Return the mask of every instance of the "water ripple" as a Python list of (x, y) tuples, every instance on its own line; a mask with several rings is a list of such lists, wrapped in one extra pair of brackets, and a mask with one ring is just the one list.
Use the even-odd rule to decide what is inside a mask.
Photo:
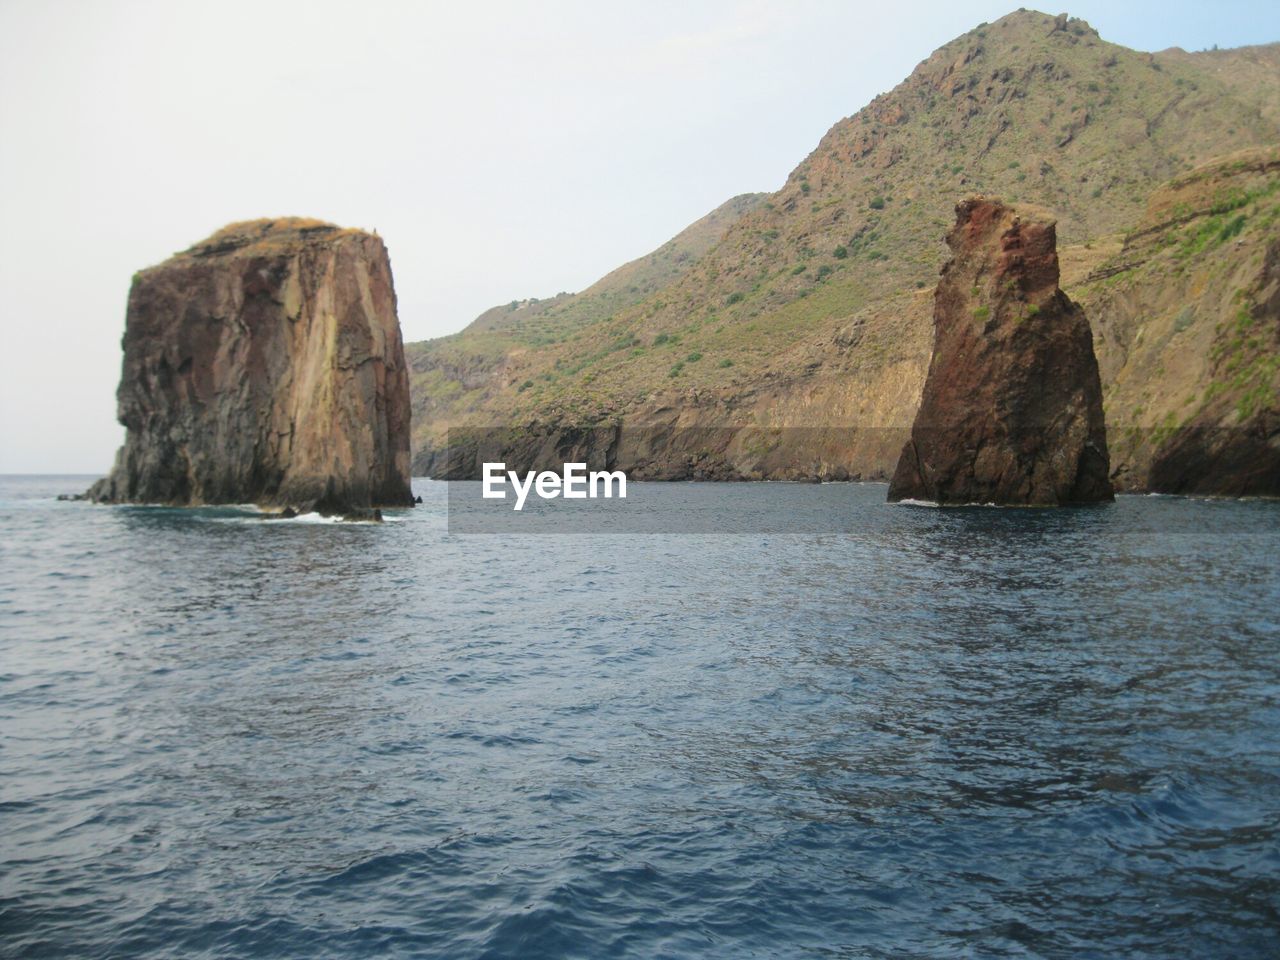
[(49, 500), (84, 480), (0, 477), (0, 955), (16, 957), (721, 957), (1273, 957), (1280, 926), (1280, 507), (1127, 497), (1108, 510), (1050, 513), (896, 510), (882, 505), (883, 487), (670, 486), (671, 509), (786, 511), (789, 497), (824, 498), (867, 519), (865, 535), (459, 537), (445, 531), (442, 484), (418, 484), (426, 506), (381, 527), (262, 522), (250, 511), (105, 508)]

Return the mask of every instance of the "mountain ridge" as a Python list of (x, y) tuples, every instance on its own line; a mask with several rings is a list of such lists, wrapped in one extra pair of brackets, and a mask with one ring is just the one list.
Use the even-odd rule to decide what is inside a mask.
[[(1063, 243), (1064, 289), (1084, 280), (1143, 218), (1153, 190), (1225, 152), (1280, 143), (1274, 104), (1280, 100), (1280, 44), (1225, 51), (1141, 53), (1108, 43), (1083, 21), (1022, 10), (968, 32), (924, 59), (903, 82), (833, 126), (779, 189), (732, 218), (718, 242), (637, 301), (542, 337), (532, 324), (480, 367), (446, 362), (480, 341), (476, 332), (415, 346), (415, 472), (433, 472), (448, 427), (518, 424), (553, 434), (558, 426), (623, 421), (717, 422), (728, 427), (888, 429), (910, 424), (929, 347), (928, 310), (919, 294), (931, 288), (944, 256), (940, 240), (957, 199), (985, 193), (1051, 210)], [(844, 450), (796, 448), (746, 476), (882, 477), (889, 444), (871, 441)], [(1134, 423), (1136, 405), (1107, 383), (1110, 423)], [(1118, 462), (1117, 469), (1140, 488), (1150, 456)], [(557, 319), (554, 304), (530, 316)], [(1103, 370), (1117, 368), (1099, 343)]]

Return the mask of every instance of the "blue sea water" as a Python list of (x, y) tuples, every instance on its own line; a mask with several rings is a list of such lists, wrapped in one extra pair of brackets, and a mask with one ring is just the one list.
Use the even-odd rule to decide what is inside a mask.
[(444, 483), (417, 482), (426, 503), (379, 526), (260, 520), (247, 510), (102, 507), (49, 499), (86, 486), (88, 478), (0, 478), (0, 954), (7, 957), (373, 957), (523, 958), (1276, 957), (1280, 931), (1280, 505), (1124, 497), (1111, 507), (1071, 511), (934, 510), (885, 506), (883, 485), (666, 485), (649, 493), (648, 509), (749, 511), (780, 515), (816, 504), (867, 523), (835, 534), (466, 536), (448, 532)]

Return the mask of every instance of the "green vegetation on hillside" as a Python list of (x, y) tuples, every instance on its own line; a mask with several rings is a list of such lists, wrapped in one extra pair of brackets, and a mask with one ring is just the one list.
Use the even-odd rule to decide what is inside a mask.
[[(788, 388), (800, 389), (821, 371), (886, 370), (918, 355), (928, 336), (926, 294), (946, 256), (941, 242), (959, 198), (981, 192), (1051, 212), (1058, 220), (1059, 240), (1083, 266), (1092, 266), (1148, 216), (1148, 199), (1162, 182), (1194, 177), (1197, 166), (1229, 151), (1280, 143), (1280, 62), (1274, 45), (1236, 51), (1140, 53), (1103, 41), (1085, 22), (1022, 10), (959, 37), (923, 61), (902, 84), (833, 126), (775, 194), (737, 198), (654, 253), (624, 266), (581, 294), (504, 305), (484, 314), (460, 335), (408, 346), (414, 372), (415, 434), (419, 450), (438, 444), (447, 425), (465, 423), (598, 422), (664, 406), (696, 407)], [(1230, 194), (1215, 200), (1209, 218), (1168, 210), (1170, 218), (1191, 217), (1168, 251), (1187, 262), (1261, 234), (1260, 197)], [(1098, 342), (1114, 420), (1133, 420), (1136, 404), (1119, 384), (1129, 348), (1115, 329)], [(910, 421), (910, 390), (870, 400)], [(846, 345), (832, 349), (852, 326), (861, 332)]]

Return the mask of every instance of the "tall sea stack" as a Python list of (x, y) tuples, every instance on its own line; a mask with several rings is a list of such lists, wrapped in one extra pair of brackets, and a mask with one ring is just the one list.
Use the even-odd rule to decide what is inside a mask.
[(953, 254), (935, 291), (933, 352), (919, 410), (891, 481), (889, 500), (915, 499), (945, 504), (1064, 505), (1112, 500), (1100, 380), (1089, 323), (1082, 309), (1061, 292), (1054, 221), (1043, 217), (1026, 218), (997, 200), (974, 198), (958, 203), (956, 224), (946, 239)]
[(128, 304), (117, 415), (128, 432), (111, 474), (90, 488), (89, 498), (109, 502), (142, 502), (177, 505), (245, 503), (354, 515), (377, 507), (410, 505), (408, 380), (388, 252), (378, 236), (309, 219), (288, 218), (237, 223), (133, 278)]

